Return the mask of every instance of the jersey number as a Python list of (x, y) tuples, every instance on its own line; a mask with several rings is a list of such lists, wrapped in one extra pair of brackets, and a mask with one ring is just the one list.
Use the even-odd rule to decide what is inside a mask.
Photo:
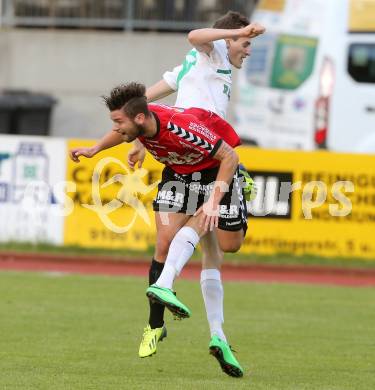
[(202, 154), (191, 153), (186, 155), (179, 155), (178, 153), (172, 152), (168, 152), (168, 157), (165, 157), (159, 158), (159, 161), (163, 163), (164, 162), (168, 162), (171, 164), (181, 165), (182, 164), (186, 164), (190, 165), (191, 163), (195, 163), (201, 159), (202, 158)]
[(230, 99), (230, 95), (231, 91), (229, 86), (225, 84), (224, 85), (223, 93), (228, 96), (228, 100)]

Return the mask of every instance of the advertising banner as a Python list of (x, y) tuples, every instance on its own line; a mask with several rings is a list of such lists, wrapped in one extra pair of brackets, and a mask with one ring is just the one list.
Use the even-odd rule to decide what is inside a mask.
[(257, 198), (249, 204), (249, 227), (245, 241), (241, 251), (263, 254), (283, 253), (346, 257), (375, 258), (375, 156), (366, 155), (340, 154), (322, 151), (318, 152), (289, 152), (265, 150), (254, 148), (238, 148), (240, 159), (252, 174), (257, 184), (258, 190)]
[[(82, 157), (78, 164), (68, 159), (66, 180), (71, 183), (71, 190), (67, 194), (69, 203), (67, 207), (71, 212), (66, 216), (64, 238), (66, 244), (93, 247), (121, 248), (128, 249), (144, 250), (151, 246), (155, 245), (155, 230), (154, 215), (152, 209), (152, 202), (156, 195), (156, 187), (161, 176), (162, 165), (157, 162), (148, 154), (143, 169), (130, 170), (126, 162), (127, 153), (131, 146), (123, 144), (102, 152), (93, 158), (89, 159)], [(91, 146), (95, 142), (79, 140), (69, 140), (68, 145), (69, 149), (82, 146)]]
[(40, 137), (9, 136), (1, 135), (0, 143), (0, 241), (4, 242), (8, 241), (41, 242), (59, 244), (63, 244), (64, 200), (65, 161), (66, 157), (65, 140)]
[[(372, 235), (375, 230), (375, 156), (340, 154), (328, 152), (295, 152), (277, 151), (246, 147), (238, 147), (240, 160), (254, 177), (258, 190), (257, 198), (248, 204), (249, 227), (241, 253), (273, 254), (278, 253), (307, 254), (324, 256), (375, 258), (375, 243)], [(155, 245), (155, 227), (152, 202), (156, 194), (156, 188), (163, 166), (147, 155), (143, 169), (130, 170), (125, 161), (130, 145), (122, 145), (103, 152), (91, 159), (84, 158), (77, 164), (69, 160), (67, 164), (67, 181), (71, 183), (67, 207), (71, 212), (67, 215), (65, 223), (65, 244), (75, 245), (142, 250)], [(71, 140), (68, 147), (91, 146), (88, 141)]]

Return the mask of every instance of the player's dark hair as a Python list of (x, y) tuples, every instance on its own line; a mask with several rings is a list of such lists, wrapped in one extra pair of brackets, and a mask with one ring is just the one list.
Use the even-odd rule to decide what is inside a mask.
[(130, 118), (134, 118), (137, 114), (142, 113), (149, 117), (150, 111), (148, 110), (147, 99), (145, 95), (146, 88), (142, 83), (131, 82), (126, 84), (120, 85), (112, 89), (109, 96), (102, 96), (103, 99), (106, 105), (111, 112), (113, 111), (122, 109), (126, 115)]
[(226, 14), (221, 17), (214, 23), (213, 28), (222, 29), (234, 29), (241, 28), (245, 27), (250, 24), (250, 22), (248, 18), (242, 14), (238, 12), (232, 11), (228, 11)]

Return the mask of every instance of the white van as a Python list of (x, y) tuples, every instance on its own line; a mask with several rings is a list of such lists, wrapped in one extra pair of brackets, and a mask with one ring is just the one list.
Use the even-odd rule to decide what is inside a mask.
[(236, 129), (245, 142), (269, 148), (303, 149), (308, 150), (323, 148), (345, 152), (375, 152), (375, 0), (261, 0), (251, 19), (267, 27), (266, 34), (253, 40), (251, 56), (245, 63), (238, 76), (237, 98), (234, 105)]

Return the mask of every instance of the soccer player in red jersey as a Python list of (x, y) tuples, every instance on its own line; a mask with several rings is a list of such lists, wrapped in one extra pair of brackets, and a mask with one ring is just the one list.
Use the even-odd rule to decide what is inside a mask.
[[(256, 23), (250, 23), (247, 17), (236, 12), (230, 11), (215, 22), (213, 29), (203, 29), (195, 30), (189, 33), (188, 39), (194, 48), (188, 52), (182, 64), (171, 71), (164, 73), (163, 79), (147, 89), (146, 94), (149, 103), (177, 91), (177, 98), (175, 106), (186, 108), (193, 106), (209, 110), (225, 119), (232, 81), (231, 72), (232, 66), (240, 68), (245, 57), (250, 54), (250, 39), (264, 33), (264, 28)], [(202, 253), (202, 269), (200, 277), (201, 290), (205, 305), (211, 337), (211, 341), (217, 338), (224, 345), (223, 349), (229, 349), (223, 327), (224, 318), (223, 303), (224, 294), (220, 270), (223, 259), (223, 253), (220, 249), (217, 240), (216, 231), (204, 235), (200, 241)], [(156, 352), (158, 344), (165, 336), (167, 331), (164, 319), (164, 306), (157, 303), (150, 302), (150, 307), (148, 323), (144, 330), (138, 353), (141, 358), (151, 356)], [(155, 247), (155, 253), (149, 269), (149, 285), (154, 284), (162, 272), (171, 242), (176, 232), (171, 230), (164, 229)], [(121, 135), (111, 130), (92, 148), (78, 148), (75, 153), (90, 157), (104, 149), (111, 147), (123, 142)], [(134, 148), (128, 153), (128, 163), (130, 167), (134, 168), (136, 164), (141, 167), (145, 154), (145, 149), (138, 139), (134, 139)], [(255, 187), (245, 168), (240, 166), (240, 173), (244, 178), (244, 190), (247, 200), (255, 195)], [(156, 223), (159, 217), (156, 212)]]
[[(215, 230), (220, 249), (226, 252), (234, 252), (240, 249), (247, 227), (247, 218), (242, 186), (238, 176), (238, 157), (233, 148), (239, 144), (239, 139), (233, 128), (224, 120), (212, 112), (197, 108), (183, 109), (147, 103), (143, 84), (131, 83), (113, 89), (105, 101), (110, 111), (111, 118), (114, 123), (113, 130), (122, 136), (123, 141), (128, 142), (138, 139), (156, 159), (165, 165), (153, 207), (156, 214), (157, 241), (163, 240), (172, 233), (174, 237), (171, 243), (164, 268), (156, 283), (149, 287), (147, 294), (153, 300), (164, 305), (179, 317), (189, 316), (190, 312), (174, 295), (172, 289), (173, 282), (191, 256), (201, 237), (211, 231)], [(221, 353), (217, 357), (225, 372), (234, 376), (242, 376), (243, 370), (233, 355), (227, 343), (218, 346), (219, 340), (211, 340), (210, 349), (213, 354)], [(70, 157), (77, 162), (81, 151), (71, 150)]]

